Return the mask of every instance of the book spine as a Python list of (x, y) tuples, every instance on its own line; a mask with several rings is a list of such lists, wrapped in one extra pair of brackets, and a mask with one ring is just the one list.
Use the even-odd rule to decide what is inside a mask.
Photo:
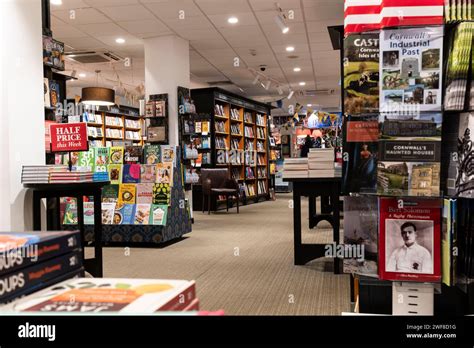
[(81, 244), (81, 236), (79, 230), (76, 233), (59, 236), (57, 238), (41, 241), (37, 243), (14, 249), (0, 252), (0, 275), (6, 274), (26, 267), (32, 264), (36, 264), (67, 253), (71, 252), (75, 249), (80, 248)]
[(0, 303), (3, 303), (3, 301), (19, 295), (34, 288), (35, 290), (44, 283), (61, 276), (74, 270), (79, 269), (82, 265), (81, 251), (76, 251), (35, 265), (33, 266), (0, 276)]

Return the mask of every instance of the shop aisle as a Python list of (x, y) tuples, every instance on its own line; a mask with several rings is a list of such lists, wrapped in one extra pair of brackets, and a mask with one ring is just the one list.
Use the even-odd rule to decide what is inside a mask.
[[(293, 266), (293, 253), (292, 211), (290, 207), (291, 194), (279, 195), (277, 200), (243, 207), (239, 216), (233, 208), (228, 214), (224, 211), (209, 215), (196, 212), (193, 230), (185, 239), (164, 248), (132, 248), (128, 251), (123, 248), (104, 248), (104, 277), (195, 279), (202, 310), (213, 310), (224, 309), (228, 315), (338, 315), (343, 311), (350, 311), (349, 275), (333, 275), (332, 270), (332, 262), (328, 259), (317, 260), (305, 266)], [(303, 237), (304, 242), (329, 242), (331, 234), (330, 225), (324, 222), (318, 232), (310, 231), (307, 227)], [(307, 213), (307, 199), (302, 204), (303, 212)], [(303, 221), (307, 221), (307, 217), (303, 216)]]

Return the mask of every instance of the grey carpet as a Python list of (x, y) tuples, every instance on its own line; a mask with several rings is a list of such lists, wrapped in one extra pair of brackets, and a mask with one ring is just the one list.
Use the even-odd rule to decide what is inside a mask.
[[(223, 309), (228, 315), (340, 315), (341, 311), (350, 311), (349, 275), (333, 275), (332, 270), (332, 260), (323, 258), (311, 262), (304, 266), (294, 266), (293, 261), (293, 227), (292, 210), (290, 206), (291, 194), (278, 195), (277, 200), (242, 207), (239, 216), (233, 208), (229, 213), (223, 212), (213, 213), (209, 216), (195, 211), (193, 230), (185, 239), (161, 249), (139, 248), (131, 248), (129, 256), (124, 248), (104, 248), (104, 277), (113, 277), (179, 279), (195, 280), (202, 311)], [(316, 230), (309, 230), (307, 222), (307, 199), (302, 203), (303, 242), (330, 242), (331, 234), (330, 225), (322, 221)]]

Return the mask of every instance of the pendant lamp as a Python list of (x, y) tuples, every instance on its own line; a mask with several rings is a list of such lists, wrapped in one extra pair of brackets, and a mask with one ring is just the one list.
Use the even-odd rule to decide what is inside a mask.
[[(86, 87), (82, 89), (82, 103), (87, 105), (104, 106), (110, 106), (115, 105), (115, 92), (113, 89), (101, 87)], [(96, 70), (97, 78), (97, 86), (98, 84), (98, 77), (101, 70)]]

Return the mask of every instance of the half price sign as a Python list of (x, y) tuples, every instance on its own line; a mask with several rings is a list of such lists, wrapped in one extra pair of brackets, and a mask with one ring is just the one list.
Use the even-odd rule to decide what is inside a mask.
[(85, 151), (89, 150), (88, 149), (88, 144), (87, 127), (85, 123), (75, 123), (71, 124), (53, 124), (50, 126), (51, 142), (51, 152)]

